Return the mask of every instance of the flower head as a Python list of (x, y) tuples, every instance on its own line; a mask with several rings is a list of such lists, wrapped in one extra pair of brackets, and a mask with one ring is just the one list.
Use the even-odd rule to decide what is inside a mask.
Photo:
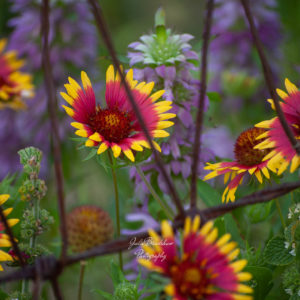
[[(68, 114), (75, 120), (71, 125), (77, 129), (76, 134), (87, 139), (85, 145), (88, 147), (98, 146), (97, 154), (101, 154), (109, 148), (111, 148), (115, 157), (119, 157), (122, 151), (131, 162), (135, 160), (132, 150), (138, 151), (142, 151), (144, 147), (149, 148), (149, 145), (128, 99), (125, 89), (122, 85), (120, 79), (120, 74), (114, 72), (112, 64), (108, 69), (106, 75), (106, 93), (105, 95), (107, 107), (103, 108), (96, 104), (95, 96), (89, 79), (85, 72), (82, 72), (81, 77), (83, 85), (83, 90), (75, 80), (69, 77), (69, 84), (64, 85), (68, 93), (61, 93), (62, 96), (72, 107), (63, 106)], [(127, 81), (147, 127), (152, 137), (166, 137), (170, 134), (163, 129), (173, 126), (173, 122), (167, 120), (175, 117), (175, 114), (165, 113), (172, 108), (171, 101), (165, 101), (155, 102), (162, 96), (164, 91), (160, 90), (152, 94), (151, 93), (154, 86), (153, 82), (147, 83), (143, 82), (139, 83), (133, 79), (133, 72), (132, 69), (127, 72), (126, 77)], [(159, 146), (154, 140), (153, 142), (156, 148), (160, 150)]]
[[(279, 175), (285, 171), (290, 164), (290, 173), (294, 172), (300, 165), (300, 158), (291, 144), (282, 127), (278, 117), (273, 118), (273, 119), (261, 122), (255, 125), (256, 127), (263, 128), (266, 130), (263, 134), (258, 137), (258, 139), (264, 139), (254, 148), (263, 150), (268, 149), (268, 153), (264, 158), (264, 160), (268, 160), (268, 167)], [(286, 119), (296, 139), (300, 140), (300, 93), (297, 87), (286, 78), (285, 85), (288, 93), (287, 93), (277, 88), (278, 95), (284, 100), (280, 104)], [(275, 109), (274, 104), (272, 99), (267, 100), (270, 102), (273, 109)]]
[(82, 252), (89, 249), (102, 244), (107, 241), (110, 240), (113, 234), (113, 226), (112, 221), (108, 213), (96, 206), (85, 205), (83, 206), (77, 207), (70, 212), (67, 217), (68, 240), (71, 247), (74, 252)]
[(170, 278), (171, 283), (165, 287), (166, 293), (172, 296), (174, 300), (203, 299), (215, 300), (218, 299), (252, 299), (252, 297), (246, 294), (252, 293), (252, 289), (248, 286), (240, 283), (251, 279), (251, 274), (243, 272), (241, 272), (247, 263), (245, 259), (234, 261), (239, 253), (235, 242), (229, 242), (230, 238), (230, 234), (226, 234), (217, 240), (218, 232), (211, 222), (207, 222), (199, 231), (200, 221), (200, 217), (196, 216), (192, 222), (190, 217), (186, 218), (184, 227), (182, 253), (180, 254), (172, 228), (167, 220), (162, 222), (162, 237), (152, 230), (148, 231), (153, 241), (151, 245), (142, 245), (147, 257), (139, 259), (139, 263), (149, 269), (161, 273)]
[[(4, 225), (1, 221), (0, 224), (0, 247), (11, 247), (10, 237), (6, 234), (2, 233), (5, 229)], [(13, 259), (11, 255), (7, 253), (2, 250), (0, 250), (0, 262), (5, 261), (13, 261)], [(0, 205), (2, 205), (9, 199), (10, 195), (6, 194), (1, 194), (0, 197)], [(13, 226), (19, 222), (19, 219), (8, 219), (7, 221), (9, 226)], [(12, 212), (13, 208), (8, 208), (3, 211), (3, 212), (5, 216), (7, 216)], [(3, 268), (0, 264), (0, 271), (3, 271)]]
[(256, 128), (254, 127), (242, 132), (236, 141), (234, 150), (235, 154), (235, 161), (231, 162), (222, 162), (214, 164), (207, 163), (207, 165), (204, 169), (213, 171), (204, 177), (204, 181), (220, 175), (224, 175), (224, 183), (225, 185), (231, 176), (231, 180), (222, 195), (222, 202), (235, 201), (235, 195), (238, 185), (242, 183), (243, 178), (248, 172), (250, 175), (254, 174), (259, 182), (262, 183), (264, 176), (268, 179), (270, 178), (267, 165), (268, 161), (263, 158), (269, 153), (269, 150), (265, 150), (255, 149), (255, 147), (259, 142), (256, 138), (266, 133), (264, 129)]
[(31, 75), (24, 73), (19, 71), (24, 63), (22, 60), (17, 59), (16, 55), (17, 55), (16, 51), (9, 51), (3, 54), (3, 51), (6, 45), (6, 40), (1, 38), (0, 43), (0, 109), (8, 107), (16, 110), (25, 108), (25, 104), (22, 102), (22, 98), (31, 97), (33, 96), (33, 88)]

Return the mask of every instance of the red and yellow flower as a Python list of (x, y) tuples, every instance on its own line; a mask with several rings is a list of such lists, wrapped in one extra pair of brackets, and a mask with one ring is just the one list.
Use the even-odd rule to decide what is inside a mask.
[[(121, 83), (120, 73), (115, 73), (112, 64), (108, 69), (106, 75), (106, 92), (105, 96), (107, 107), (103, 108), (97, 105), (93, 89), (90, 80), (85, 72), (81, 72), (81, 77), (83, 88), (73, 79), (69, 77), (69, 83), (65, 85), (67, 93), (61, 93), (62, 97), (69, 103), (71, 107), (63, 106), (68, 114), (75, 120), (71, 125), (78, 130), (74, 133), (79, 136), (87, 138), (85, 145), (88, 147), (99, 147), (97, 152), (99, 155), (111, 147), (114, 157), (119, 157), (122, 151), (131, 162), (135, 160), (132, 150), (137, 151), (143, 151), (143, 147), (149, 148), (149, 144), (147, 141), (130, 103), (124, 87)], [(126, 80), (130, 87), (133, 95), (152, 138), (159, 138), (166, 137), (170, 134), (165, 129), (175, 124), (167, 119), (177, 116), (171, 113), (165, 113), (171, 109), (171, 101), (156, 101), (164, 94), (164, 90), (160, 90), (152, 94), (154, 86), (154, 82), (147, 83), (143, 82), (139, 83), (133, 79), (133, 71), (131, 68), (126, 75)], [(159, 145), (153, 140), (155, 148), (160, 151)]]
[[(1, 221), (0, 224), (0, 247), (11, 247), (10, 237), (6, 234), (2, 233), (5, 229), (4, 225)], [(13, 259), (11, 255), (2, 250), (0, 250), (0, 262), (7, 261), (13, 261)], [(9, 199), (10, 195), (6, 194), (1, 194), (0, 197), (0, 205), (2, 205)], [(8, 219), (7, 221), (9, 226), (13, 226), (19, 222), (19, 219)], [(12, 212), (13, 208), (8, 208), (3, 211), (5, 216), (7, 216)], [(0, 271), (3, 271), (3, 268), (0, 264)]]
[[(274, 117), (273, 119), (264, 121), (254, 125), (259, 128), (264, 128), (266, 131), (256, 139), (264, 139), (254, 148), (263, 150), (268, 148), (269, 152), (264, 158), (264, 160), (268, 160), (268, 167), (279, 175), (285, 171), (290, 164), (290, 173), (294, 172), (300, 165), (300, 156), (298, 156), (285, 133), (284, 129), (282, 127), (278, 117)], [(300, 92), (296, 86), (287, 79), (285, 81), (287, 93), (282, 90), (278, 89), (277, 90), (278, 95), (282, 98), (283, 102), (280, 103), (282, 110), (289, 125), (296, 139), (300, 141)], [(274, 103), (272, 99), (268, 99), (273, 109), (275, 109)]]
[(0, 43), (0, 109), (8, 107), (16, 110), (20, 109), (24, 109), (26, 106), (22, 99), (24, 98), (33, 97), (34, 93), (33, 92), (32, 78), (31, 75), (21, 72), (20, 69), (24, 64), (24, 61), (17, 59), (17, 51), (9, 51), (3, 54), (3, 51), (6, 45), (6, 40), (1, 38)]
[(162, 237), (158, 235), (155, 231), (149, 229), (149, 234), (152, 239), (151, 243), (145, 244), (142, 247), (148, 257), (139, 259), (140, 264), (149, 269), (160, 273), (169, 278), (172, 282), (165, 287), (166, 294), (171, 295), (174, 300), (202, 299), (211, 300), (231, 300), (236, 299), (245, 300), (252, 299), (251, 293), (253, 289), (241, 282), (249, 281), (252, 277), (250, 273), (242, 272), (247, 263), (246, 259), (235, 260), (239, 253), (236, 242), (229, 242), (231, 237), (228, 233), (218, 239), (218, 233), (217, 229), (213, 227), (213, 222), (207, 222), (200, 230), (200, 217), (196, 216), (193, 221), (187, 216), (184, 227), (182, 253), (180, 253), (172, 228), (167, 220), (162, 222)]
[(220, 175), (224, 175), (224, 185), (230, 180), (222, 195), (222, 202), (226, 201), (227, 204), (230, 201), (235, 202), (235, 193), (238, 187), (242, 182), (244, 176), (248, 173), (253, 176), (253, 174), (262, 185), (264, 178), (270, 179), (270, 175), (268, 169), (268, 160), (263, 159), (270, 151), (266, 149), (263, 150), (259, 149), (255, 149), (255, 147), (259, 142), (256, 138), (266, 133), (264, 129), (256, 128), (254, 127), (242, 132), (236, 141), (234, 150), (235, 154), (235, 161), (231, 162), (222, 162), (213, 164), (207, 163), (207, 165), (204, 169), (213, 171), (204, 177), (204, 180), (208, 180)]

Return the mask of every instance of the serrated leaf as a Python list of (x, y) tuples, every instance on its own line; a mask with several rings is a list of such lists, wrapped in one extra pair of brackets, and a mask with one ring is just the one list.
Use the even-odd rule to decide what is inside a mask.
[(285, 240), (283, 237), (277, 236), (271, 239), (267, 244), (266, 248), (264, 252), (264, 258), (266, 262), (273, 265), (282, 266), (290, 264), (295, 258), (295, 257), (290, 254), (288, 249), (286, 249), (284, 244)]
[(253, 298), (257, 300), (264, 300), (267, 295), (271, 289), (273, 285), (272, 278), (272, 271), (269, 269), (265, 267), (252, 266), (248, 266), (243, 270), (246, 272), (250, 272), (253, 276), (253, 280), (255, 281), (254, 288), (254, 296)]

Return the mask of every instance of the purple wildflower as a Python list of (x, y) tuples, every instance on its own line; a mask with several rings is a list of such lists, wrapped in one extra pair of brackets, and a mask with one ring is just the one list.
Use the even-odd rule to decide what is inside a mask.
[[(81, 69), (88, 66), (90, 70), (95, 72), (94, 62), (96, 58), (97, 52), (96, 30), (90, 22), (91, 18), (86, 3), (73, 0), (64, 2), (58, 1), (51, 1), (50, 28), (51, 61), (55, 83), (58, 89), (62, 86), (69, 71), (69, 66)], [(2, 149), (0, 156), (0, 162), (2, 166), (0, 173), (0, 178), (4, 177), (8, 171), (13, 172), (18, 171), (19, 161), (17, 153), (19, 149), (30, 145), (37, 146), (47, 153), (50, 145), (49, 134), (50, 126), (47, 117), (47, 101), (44, 86), (40, 85), (36, 90), (36, 97), (32, 100), (27, 101), (29, 111), (17, 112), (13, 112), (6, 110), (0, 111), (0, 121), (2, 128), (10, 128), (0, 134), (0, 144), (4, 144), (7, 146)], [(8, 22), (14, 29), (9, 40), (9, 49), (17, 49), (19, 53), (25, 57), (27, 62), (27, 71), (34, 72), (41, 71), (40, 19), (40, 6), (37, 1), (25, 0), (14, 0), (11, 9), (17, 15)], [(60, 131), (61, 135), (65, 129), (69, 126), (61, 126)], [(88, 45), (88, 47), (82, 47), (82, 45)]]

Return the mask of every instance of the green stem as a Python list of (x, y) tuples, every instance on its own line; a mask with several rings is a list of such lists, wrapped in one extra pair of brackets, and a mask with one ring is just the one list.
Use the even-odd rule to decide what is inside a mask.
[[(36, 221), (36, 223), (39, 219), (39, 199), (35, 198), (34, 197), (33, 204), (33, 212), (34, 218)], [(22, 281), (22, 294), (28, 294), (29, 292), (29, 281), (24, 279)], [(37, 233), (33, 233), (35, 234), (30, 238), (29, 243), (30, 248), (35, 249), (36, 245), (37, 235)], [(38, 227), (38, 224), (37, 225)]]
[(283, 216), (279, 202), (279, 201), (276, 197), (275, 202), (278, 212), (283, 228), (287, 227), (286, 226)]
[(86, 261), (83, 260), (81, 261), (80, 262), (81, 267), (80, 270), (79, 287), (78, 292), (78, 300), (82, 300), (82, 291), (84, 278), (86, 263), (87, 265)]
[[(116, 173), (113, 164), (113, 159), (110, 152), (108, 150), (108, 156), (111, 164), (111, 168), (114, 186), (115, 198), (116, 216), (117, 233), (117, 237), (120, 237), (121, 232), (120, 225), (120, 219), (119, 200), (119, 195), (118, 190)], [(120, 250), (119, 255), (119, 262), (120, 268), (123, 272), (123, 262), (122, 253)]]
[(165, 213), (168, 218), (172, 220), (174, 216), (171, 209), (158, 195), (150, 183), (145, 176), (145, 175), (140, 166), (136, 165), (136, 169), (138, 173), (146, 185), (148, 189), (152, 195), (154, 199), (158, 202), (160, 206)]

